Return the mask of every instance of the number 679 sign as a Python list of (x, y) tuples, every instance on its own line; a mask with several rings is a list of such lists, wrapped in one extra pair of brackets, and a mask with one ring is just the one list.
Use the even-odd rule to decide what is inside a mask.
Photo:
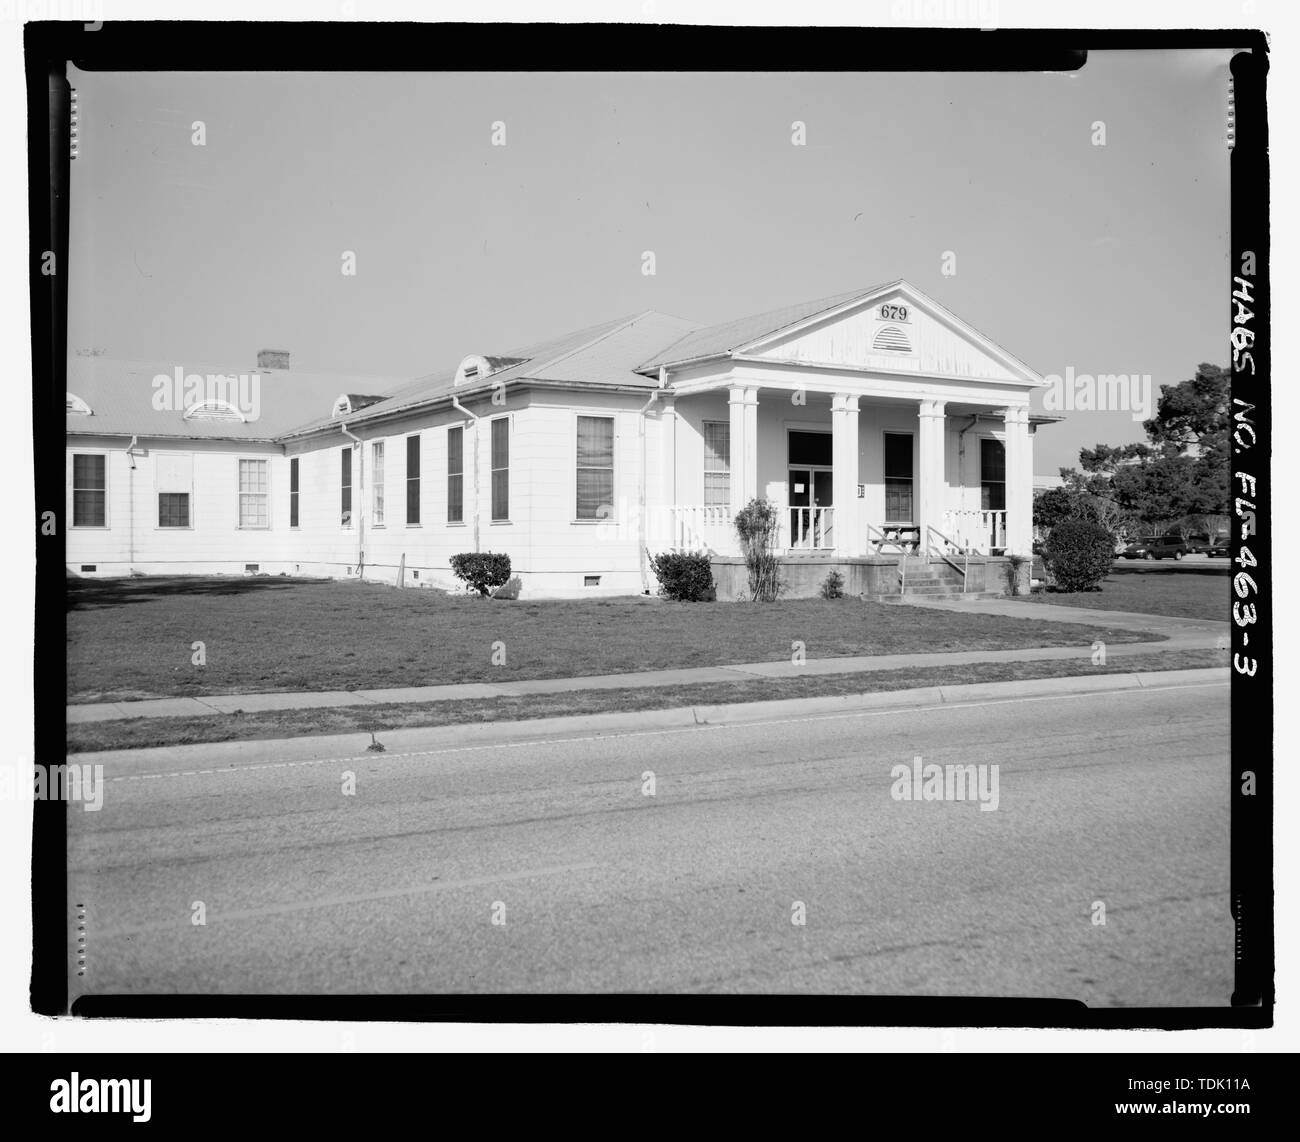
[(889, 304), (883, 304), (880, 308), (880, 318), (887, 320), (908, 321), (908, 307), (905, 305)]

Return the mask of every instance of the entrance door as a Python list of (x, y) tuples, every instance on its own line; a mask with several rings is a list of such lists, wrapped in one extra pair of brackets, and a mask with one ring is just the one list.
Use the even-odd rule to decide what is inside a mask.
[(791, 467), (788, 472), (789, 483), (790, 525), (791, 547), (821, 548), (831, 546), (831, 512), (816, 510), (833, 506), (832, 473), (831, 469)]

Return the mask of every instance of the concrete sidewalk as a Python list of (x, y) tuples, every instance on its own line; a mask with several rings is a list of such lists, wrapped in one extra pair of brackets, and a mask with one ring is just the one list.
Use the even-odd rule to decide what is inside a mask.
[[(800, 666), (784, 660), (692, 668), (574, 677), (347, 691), (249, 693), (73, 705), (67, 707), (67, 723), (76, 724), (136, 718), (212, 716), (291, 709), (358, 706), (407, 702), (437, 702), (591, 690), (651, 687), (868, 672), (987, 663), (1040, 661), (1092, 657), (1091, 642), (1074, 646), (810, 659)], [(1001, 600), (954, 601), (910, 599), (909, 605), (1056, 621), (1162, 634), (1165, 641), (1110, 644), (1106, 649), (1108, 658), (1226, 646), (1227, 623)]]
[(1171, 639), (1201, 635), (1227, 635), (1227, 620), (1213, 620), (1065, 606), (1011, 598), (980, 599), (976, 598), (908, 596), (899, 601), (905, 604), (939, 610), (981, 613), (1013, 618), (1107, 626), (1124, 630), (1159, 633)]

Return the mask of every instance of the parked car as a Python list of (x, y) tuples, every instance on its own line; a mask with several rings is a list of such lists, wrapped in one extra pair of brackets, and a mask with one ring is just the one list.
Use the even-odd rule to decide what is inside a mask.
[(1124, 550), (1122, 558), (1154, 560), (1171, 557), (1179, 561), (1192, 550), (1186, 540), (1176, 535), (1165, 535), (1130, 543)]
[(1204, 547), (1204, 551), (1207, 556), (1214, 557), (1221, 557), (1226, 558), (1230, 556), (1230, 537), (1226, 536), (1217, 536)]

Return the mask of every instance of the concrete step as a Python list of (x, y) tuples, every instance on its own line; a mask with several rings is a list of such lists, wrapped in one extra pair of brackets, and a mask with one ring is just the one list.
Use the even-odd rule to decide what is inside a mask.
[(909, 595), (959, 595), (963, 593), (961, 586), (945, 585), (923, 585), (917, 586), (908, 583), (902, 592)]
[(901, 597), (898, 593), (866, 595), (866, 599), (873, 602), (902, 603), (907, 598), (954, 600), (958, 601), (965, 600), (996, 599), (1005, 597), (1003, 593), (998, 591), (971, 591), (963, 593), (959, 590), (935, 592), (936, 591), (914, 592), (909, 587), (905, 595)]

